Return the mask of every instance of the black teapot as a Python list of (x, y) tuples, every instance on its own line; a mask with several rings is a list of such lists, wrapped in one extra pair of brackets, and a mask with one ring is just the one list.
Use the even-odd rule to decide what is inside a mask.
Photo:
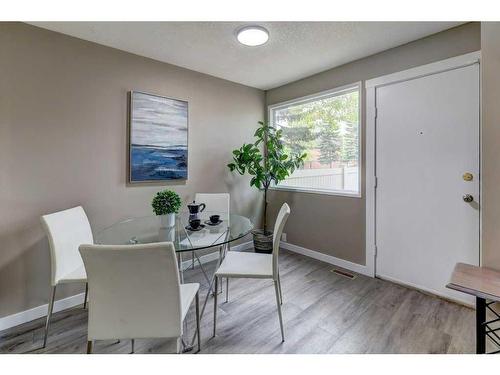
[(199, 213), (203, 212), (206, 206), (206, 204), (202, 203), (197, 204), (194, 200), (192, 203), (187, 204), (188, 209), (190, 214), (192, 215), (196, 215)]

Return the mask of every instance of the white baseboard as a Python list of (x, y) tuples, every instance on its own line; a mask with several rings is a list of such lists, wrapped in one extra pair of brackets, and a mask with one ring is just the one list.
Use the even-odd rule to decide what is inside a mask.
[[(48, 304), (44, 304), (31, 309), (27, 310), (0, 318), (0, 331), (37, 319), (46, 316), (48, 311)], [(74, 295), (66, 298), (55, 301), (53, 311), (56, 312), (60, 311), (79, 305), (83, 304), (84, 297), (84, 293)]]
[[(48, 304), (44, 304), (27, 310), (0, 318), (0, 331), (37, 319), (46, 316), (48, 311)], [(57, 312), (83, 304), (84, 293), (79, 294), (55, 301), (54, 306), (54, 312)], [(200, 259), (201, 263), (204, 264), (216, 260), (218, 257), (218, 251), (217, 251), (201, 256)], [(253, 243), (249, 241), (231, 247), (231, 251), (241, 251), (249, 249), (253, 247)], [(192, 264), (190, 259), (182, 262), (183, 269), (187, 269)]]
[(281, 241), (280, 246), (284, 249), (306, 256), (340, 267), (354, 272), (372, 277), (368, 269), (365, 265), (362, 265), (348, 261), (329, 255), (316, 251), (312, 250), (296, 245), (287, 242)]

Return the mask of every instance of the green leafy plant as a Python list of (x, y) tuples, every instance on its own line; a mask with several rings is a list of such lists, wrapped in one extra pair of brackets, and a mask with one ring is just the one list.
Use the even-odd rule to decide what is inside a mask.
[(153, 212), (157, 215), (163, 215), (175, 213), (178, 213), (180, 207), (182, 203), (180, 198), (178, 194), (171, 190), (165, 190), (157, 193), (155, 197), (153, 198), (152, 203)]
[(233, 161), (226, 166), (232, 171), (236, 171), (243, 176), (246, 173), (252, 176), (249, 186), (253, 186), (264, 191), (264, 231), (267, 232), (267, 223), (266, 219), (267, 209), (267, 192), (272, 183), (277, 184), (285, 179), (297, 168), (303, 165), (306, 154), (296, 154), (288, 155), (285, 150), (285, 146), (282, 139), (282, 131), (259, 121), (260, 126), (256, 131), (254, 135), (256, 139), (255, 143), (243, 144), (240, 148), (233, 151)]

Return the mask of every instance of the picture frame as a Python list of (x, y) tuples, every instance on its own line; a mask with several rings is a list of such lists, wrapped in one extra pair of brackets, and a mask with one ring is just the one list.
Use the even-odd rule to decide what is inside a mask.
[(128, 183), (134, 184), (139, 183), (155, 183), (172, 181), (187, 180), (188, 176), (188, 139), (189, 117), (189, 106), (187, 101), (140, 91), (129, 91), (128, 134)]

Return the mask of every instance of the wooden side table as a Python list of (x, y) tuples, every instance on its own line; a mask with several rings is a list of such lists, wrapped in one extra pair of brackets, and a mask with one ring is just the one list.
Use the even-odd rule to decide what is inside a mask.
[[(489, 325), (493, 323), (500, 322), (500, 314), (492, 308), (493, 303), (500, 302), (500, 272), (490, 269), (461, 263), (457, 263), (451, 276), (450, 283), (445, 287), (475, 296), (476, 300), (476, 353), (481, 354), (486, 353), (486, 337), (488, 337), (499, 349), (488, 354), (500, 353), (500, 335), (497, 332), (500, 328), (493, 328)], [(486, 320), (486, 311), (489, 310), (494, 314), (495, 318), (489, 321)]]

